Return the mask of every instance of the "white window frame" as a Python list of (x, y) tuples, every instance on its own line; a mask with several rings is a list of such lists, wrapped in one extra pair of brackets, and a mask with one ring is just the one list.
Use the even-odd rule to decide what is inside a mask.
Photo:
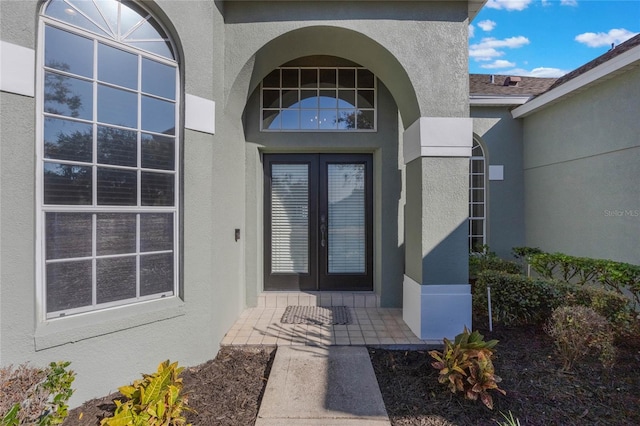
[[(263, 82), (260, 83), (260, 106), (259, 127), (261, 132), (278, 132), (282, 133), (291, 132), (340, 132), (345, 133), (362, 132), (366, 133), (377, 132), (378, 112), (378, 87), (377, 77), (373, 74), (374, 82), (374, 88), (364, 87), (360, 88), (358, 84), (357, 70), (366, 70), (366, 68), (355, 66), (350, 67), (340, 66), (318, 66), (314, 67), (294, 66), (279, 67), (274, 70), (281, 70), (292, 69), (301, 70), (310, 69), (321, 70), (330, 69), (339, 72), (339, 70), (350, 69), (356, 70), (356, 79), (354, 88), (337, 86), (334, 88), (324, 88), (318, 87), (317, 90), (335, 90), (337, 99), (338, 90), (348, 90), (352, 89), (356, 91), (356, 100), (358, 90), (374, 90), (374, 103), (373, 108), (358, 108), (354, 106), (355, 110), (373, 111), (373, 129), (324, 129), (320, 128), (312, 129), (295, 128), (287, 129), (272, 129), (264, 128), (263, 111), (285, 111), (291, 108), (282, 108), (282, 91), (285, 90), (289, 91), (298, 89), (298, 99), (300, 99), (300, 92), (303, 90), (315, 90), (312, 88), (302, 88), (299, 81), (297, 87), (282, 87), (282, 78), (278, 87), (263, 87)], [(263, 97), (264, 90), (277, 90), (281, 90), (280, 103), (280, 108), (264, 108)], [(306, 110), (311, 111), (313, 108), (293, 108), (301, 111)], [(317, 111), (325, 110), (329, 111), (331, 108), (316, 108)], [(337, 112), (341, 109), (336, 106), (335, 111)]]
[[(475, 248), (472, 239), (482, 237), (482, 246), (487, 244), (486, 232), (487, 226), (487, 180), (487, 161), (485, 149), (481, 143), (474, 137), (472, 148), (472, 155), (469, 162), (469, 230), (468, 237), (469, 251), (473, 252)], [(482, 221), (482, 235), (473, 234), (472, 229), (472, 220)], [(473, 177), (482, 176), (483, 185), (482, 188), (473, 186)], [(473, 205), (482, 205), (482, 216), (473, 216)], [(482, 161), (482, 172), (473, 172), (473, 168), (474, 162)], [(483, 192), (482, 202), (474, 198), (474, 190), (479, 190), (480, 188)], [(473, 150), (478, 146), (482, 153), (482, 156), (473, 155)]]
[[(101, 312), (108, 309), (161, 299), (174, 299), (180, 297), (180, 199), (181, 177), (180, 144), (181, 136), (180, 127), (181, 93), (179, 57), (171, 61), (165, 57), (92, 32), (45, 15), (48, 1), (41, 6), (38, 23), (38, 49), (36, 59), (37, 76), (36, 83), (36, 209), (36, 302), (39, 322), (48, 322), (81, 314)], [(45, 29), (47, 25), (93, 40), (95, 53), (97, 42), (134, 54), (138, 57), (138, 88), (134, 91), (138, 96), (137, 128), (128, 128), (98, 121), (96, 110), (98, 101), (97, 90), (98, 85), (120, 88), (116, 85), (104, 82), (98, 82), (96, 73), (97, 59), (94, 53), (93, 63), (94, 69), (92, 78), (73, 77), (93, 82), (93, 111), (91, 120), (86, 120), (56, 115), (44, 112), (45, 69)], [(92, 260), (92, 305), (47, 313), (46, 263), (56, 263), (46, 259), (46, 222), (45, 217), (48, 212), (92, 213), (92, 255), (81, 258), (64, 258), (56, 261)], [(175, 101), (146, 93), (143, 96), (170, 101), (175, 103), (174, 170), (144, 169), (141, 165), (141, 137), (143, 133), (162, 136), (168, 135), (141, 129), (141, 100), (142, 92), (140, 63), (144, 57), (174, 67), (176, 74)], [(97, 167), (109, 168), (113, 166), (97, 163), (97, 128), (101, 125), (135, 131), (137, 135), (137, 167), (114, 166), (121, 170), (137, 170), (137, 206), (110, 206), (97, 204)], [(140, 215), (145, 213), (173, 213), (173, 250), (146, 252), (154, 254), (173, 253), (173, 291), (144, 296), (140, 296)], [(45, 159), (44, 154), (44, 123), (46, 117), (62, 118), (93, 125), (93, 158), (91, 163), (53, 159)], [(48, 205), (44, 203), (44, 165), (47, 161), (62, 164), (84, 165), (92, 167), (92, 205)], [(136, 287), (137, 297), (99, 304), (96, 303), (96, 259), (127, 257), (136, 257)], [(96, 256), (96, 214), (102, 213), (136, 213), (136, 253)], [(141, 206), (141, 172), (146, 172), (174, 175), (174, 206)], [(141, 2), (136, 2), (136, 6), (143, 9), (168, 34), (161, 22), (154, 17)], [(175, 44), (168, 38), (175, 56), (177, 51)]]

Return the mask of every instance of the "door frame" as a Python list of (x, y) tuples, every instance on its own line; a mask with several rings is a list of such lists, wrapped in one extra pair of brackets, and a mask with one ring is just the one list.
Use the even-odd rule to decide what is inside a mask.
[[(374, 208), (373, 191), (373, 154), (352, 153), (293, 153), (289, 154), (263, 154), (263, 218), (264, 222), (263, 243), (263, 271), (264, 277), (263, 286), (265, 291), (373, 291), (374, 285), (373, 237), (374, 229), (373, 212)], [(328, 192), (326, 176), (327, 164), (347, 164), (360, 163), (365, 165), (365, 257), (365, 274), (352, 273), (332, 274), (328, 273), (328, 241), (324, 247), (320, 247), (320, 218), (323, 213), (328, 221)], [(307, 273), (272, 274), (270, 269), (272, 249), (271, 220), (271, 172), (272, 164), (309, 164), (309, 190), (308, 221), (309, 267)]]

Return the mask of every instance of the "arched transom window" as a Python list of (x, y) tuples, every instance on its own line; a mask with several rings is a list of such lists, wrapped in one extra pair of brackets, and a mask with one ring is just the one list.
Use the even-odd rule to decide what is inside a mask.
[(261, 130), (267, 131), (376, 131), (376, 79), (372, 71), (359, 67), (280, 67), (265, 77), (261, 86)]
[(160, 24), (142, 7), (134, 3), (115, 0), (52, 0), (46, 4), (41, 20), (41, 46), (39, 59), (41, 68), (38, 153), (41, 250), (40, 255), (42, 304), (46, 319), (175, 295), (177, 290), (178, 190), (178, 67), (173, 46)]
[(469, 179), (470, 183), (469, 200), (469, 246), (470, 252), (481, 251), (486, 243), (486, 190), (485, 167), (485, 157), (483, 149), (479, 142), (474, 139), (470, 161), (470, 174)]

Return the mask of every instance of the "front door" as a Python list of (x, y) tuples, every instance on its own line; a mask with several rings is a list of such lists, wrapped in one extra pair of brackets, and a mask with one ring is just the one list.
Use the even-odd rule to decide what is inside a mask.
[(264, 206), (265, 252), (264, 264), (265, 290), (373, 290), (372, 205), (372, 156), (367, 154), (264, 154), (265, 202)]

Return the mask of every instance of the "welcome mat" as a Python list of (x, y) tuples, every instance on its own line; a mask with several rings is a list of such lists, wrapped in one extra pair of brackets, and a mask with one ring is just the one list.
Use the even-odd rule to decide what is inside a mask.
[(287, 306), (281, 319), (281, 323), (290, 324), (307, 324), (322, 325), (345, 324), (351, 324), (351, 319), (348, 309), (344, 306), (323, 307), (313, 306)]

